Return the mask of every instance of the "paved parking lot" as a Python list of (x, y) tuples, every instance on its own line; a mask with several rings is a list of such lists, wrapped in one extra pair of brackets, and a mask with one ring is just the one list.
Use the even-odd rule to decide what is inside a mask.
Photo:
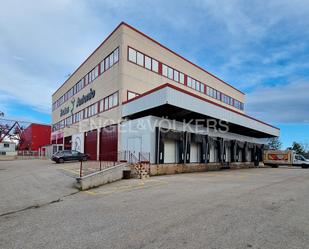
[(292, 168), (233, 170), (154, 177), (143, 181), (134, 179), (121, 181), (88, 191), (78, 192), (72, 187), (74, 172), (69, 172), (70, 164), (55, 165), (48, 161), (33, 161), (0, 162), (0, 186), (1, 190), (0, 221), (0, 248), (187, 248), (290, 248), (308, 248), (309, 240), (309, 170)]

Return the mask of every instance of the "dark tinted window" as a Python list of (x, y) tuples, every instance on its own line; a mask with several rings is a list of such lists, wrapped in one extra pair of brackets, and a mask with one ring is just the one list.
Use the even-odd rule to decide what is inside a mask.
[(67, 156), (71, 156), (73, 154), (69, 151), (64, 151), (64, 155)]
[(72, 155), (75, 156), (77, 156), (79, 153), (76, 151), (72, 151)]

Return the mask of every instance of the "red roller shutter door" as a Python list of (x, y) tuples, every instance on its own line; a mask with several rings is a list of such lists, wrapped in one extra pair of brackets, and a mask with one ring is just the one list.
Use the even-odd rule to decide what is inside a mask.
[(100, 159), (104, 161), (117, 161), (118, 143), (118, 126), (116, 125), (112, 125), (107, 127), (101, 128), (100, 143)]
[(90, 160), (97, 160), (97, 130), (93, 130), (95, 131), (90, 131), (85, 133), (85, 140), (84, 144), (85, 148), (84, 149), (85, 153), (89, 155), (90, 156)]

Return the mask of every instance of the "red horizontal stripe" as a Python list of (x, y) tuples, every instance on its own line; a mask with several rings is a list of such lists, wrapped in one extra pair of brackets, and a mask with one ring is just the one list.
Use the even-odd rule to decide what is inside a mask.
[(234, 110), (230, 108), (219, 104), (210, 100), (204, 98), (200, 96), (190, 92), (184, 89), (178, 87), (169, 83), (166, 83), (150, 90), (132, 99), (122, 102), (123, 105), (131, 102), (148, 95), (152, 93), (162, 89), (166, 87), (169, 87), (178, 91), (189, 95), (193, 97), (197, 98), (201, 100), (217, 106), (219, 107), (235, 113), (241, 115), (245, 117), (263, 124), (276, 129), (279, 130), (281, 129), (266, 123), (262, 121), (252, 117), (240, 112)]
[(178, 57), (194, 66), (222, 82), (223, 83), (231, 87), (235, 90), (243, 94), (246, 94), (241, 91), (214, 75), (197, 65), (168, 48), (140, 31), (135, 28), (124, 22), (121, 22), (108, 36), (83, 62), (71, 75), (53, 94), (53, 95), (77, 72), (79, 68), (81, 68), (86, 62), (100, 47), (104, 45), (107, 40), (116, 32), (121, 25), (123, 25), (140, 34), (156, 44), (172, 53)]

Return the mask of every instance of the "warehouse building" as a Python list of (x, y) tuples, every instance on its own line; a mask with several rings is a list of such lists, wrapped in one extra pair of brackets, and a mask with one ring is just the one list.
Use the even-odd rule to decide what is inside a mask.
[(126, 152), (130, 151), (136, 158), (149, 157), (151, 164), (164, 171), (165, 168), (173, 167), (172, 172), (181, 165), (188, 167), (196, 165), (207, 167), (214, 165), (250, 165), (261, 160), (262, 150), (267, 138), (279, 136), (280, 129), (245, 114), (245, 94), (239, 90), (169, 49), (126, 23), (121, 23), (106, 39), (75, 71), (52, 96), (52, 144), (63, 144), (63, 148), (72, 148), (89, 154), (93, 160), (116, 160)]
[(30, 151), (39, 151), (41, 147), (50, 144), (51, 129), (50, 125), (41, 124), (31, 123), (22, 131), (20, 139), (20, 142), (18, 146), (18, 150), (25, 151), (25, 150)]

